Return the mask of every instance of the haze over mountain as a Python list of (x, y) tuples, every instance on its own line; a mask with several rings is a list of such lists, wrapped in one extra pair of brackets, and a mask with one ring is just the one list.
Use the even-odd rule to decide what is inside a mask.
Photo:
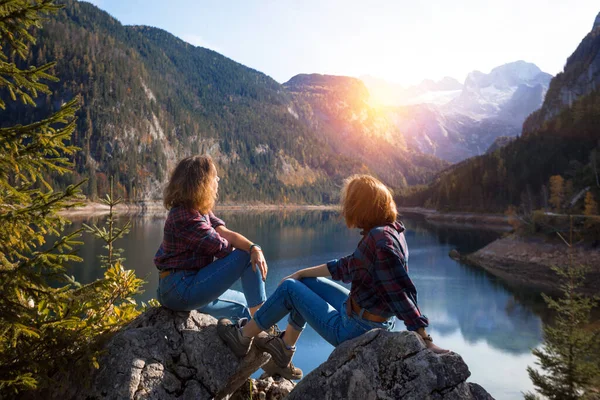
[(283, 85), (293, 97), (293, 112), (314, 131), (320, 133), (320, 137), (338, 154), (344, 154), (357, 159), (393, 186), (400, 187), (416, 183), (425, 183), (433, 177), (431, 170), (438, 170), (449, 164), (408, 147), (403, 135), (386, 114), (371, 106), (369, 92), (361, 80), (349, 77), (312, 74), (302, 74), (292, 78)]
[(427, 78), (417, 85), (406, 87), (395, 83), (391, 83), (379, 78), (366, 75), (360, 77), (367, 87), (371, 95), (372, 102), (378, 105), (397, 106), (403, 106), (417, 104), (435, 104), (442, 105), (459, 96), (463, 85), (455, 79), (450, 77), (445, 77), (437, 82)]
[[(405, 204), (423, 205), (443, 209), (503, 212), (509, 205), (522, 206), (529, 210), (548, 206), (548, 184), (550, 176), (561, 175), (565, 181), (565, 196), (584, 190), (591, 190), (597, 199), (600, 195), (600, 187), (598, 175), (600, 168), (600, 60), (600, 14), (598, 14), (591, 31), (567, 60), (564, 70), (551, 80), (542, 107), (527, 118), (523, 125), (523, 134), (507, 145), (488, 154), (467, 160), (453, 166), (442, 172), (428, 188), (404, 200)], [(583, 204), (579, 201), (570, 212), (582, 212)], [(537, 76), (533, 67), (527, 77), (535, 82)]]
[[(499, 136), (515, 137), (520, 133), (522, 124), (529, 114), (538, 109), (541, 105), (551, 77), (533, 64), (518, 60), (495, 68), (488, 74), (473, 70), (467, 77), (463, 85), (450, 78), (444, 78), (441, 82), (424, 81), (418, 86), (400, 91), (396, 98), (402, 98), (403, 107), (389, 107), (388, 112), (404, 136), (409, 147), (441, 158), (453, 162), (484, 153)], [(381, 81), (366, 79), (367, 85), (378, 93), (383, 93), (385, 86)], [(395, 90), (396, 86), (391, 85), (391, 90)]]
[[(270, 202), (329, 203), (336, 201), (342, 179), (356, 172), (374, 173), (394, 187), (425, 182), (447, 164), (431, 156), (419, 155), (403, 146), (394, 132), (398, 129), (366, 115), (370, 112), (360, 96), (369, 96), (364, 87), (356, 86), (358, 96), (354, 101), (349, 93), (337, 91), (346, 84), (333, 85), (334, 89), (305, 96), (291, 80), (287, 88), (260, 72), (244, 66), (213, 51), (191, 45), (160, 29), (143, 26), (124, 26), (108, 14), (89, 3), (65, 0), (66, 8), (47, 21), (29, 55), (29, 62), (39, 65), (57, 59), (56, 73), (62, 82), (51, 85), (53, 96), (40, 97), (36, 110), (15, 105), (3, 113), (2, 126), (39, 119), (73, 96), (81, 95), (82, 103), (74, 143), (82, 149), (75, 160), (77, 173), (71, 180), (89, 179), (87, 193), (93, 196), (107, 192), (108, 177), (114, 176), (119, 195), (138, 200), (159, 199), (170, 170), (179, 159), (191, 154), (208, 153), (216, 160), (222, 180), (220, 196), (223, 201), (247, 202), (258, 201)], [(369, 144), (369, 150), (348, 148), (341, 152), (331, 134), (331, 127), (338, 123), (349, 128), (342, 133), (346, 139)], [(328, 100), (321, 104), (316, 99), (342, 95), (337, 103)], [(59, 186), (72, 182), (60, 176), (56, 182)], [(335, 105), (330, 115), (323, 106)], [(362, 140), (361, 135), (377, 140)], [(326, 122), (322, 117), (338, 119)]]

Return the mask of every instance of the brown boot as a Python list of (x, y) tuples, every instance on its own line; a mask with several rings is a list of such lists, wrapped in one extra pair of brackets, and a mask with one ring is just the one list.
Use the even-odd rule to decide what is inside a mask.
[(258, 350), (269, 353), (272, 357), (272, 360), (281, 368), (286, 368), (290, 363), (295, 352), (295, 348), (291, 349), (288, 349), (282, 338), (282, 335), (274, 336), (269, 335), (263, 332), (254, 338), (254, 344)]
[(264, 379), (270, 376), (274, 376), (278, 375), (289, 380), (298, 380), (302, 379), (303, 375), (303, 371), (299, 368), (295, 367), (291, 361), (286, 367), (279, 367), (272, 358), (268, 363), (261, 368), (265, 371), (260, 377), (260, 379)]

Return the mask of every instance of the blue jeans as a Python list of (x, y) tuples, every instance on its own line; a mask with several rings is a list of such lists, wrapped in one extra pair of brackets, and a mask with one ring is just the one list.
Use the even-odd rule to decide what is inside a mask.
[(262, 330), (266, 330), (276, 323), (289, 313), (288, 323), (295, 329), (302, 331), (307, 323), (321, 336), (335, 347), (345, 341), (357, 337), (370, 330), (376, 328), (391, 330), (394, 324), (393, 318), (383, 323), (369, 321), (361, 318), (354, 312), (348, 317), (345, 304), (348, 300), (349, 291), (345, 288), (328, 279), (320, 278), (304, 278), (300, 280), (288, 279), (284, 281), (255, 314), (254, 318), (256, 323)]
[[(228, 318), (235, 319), (251, 317), (249, 309), (265, 302), (266, 298), (265, 289), (265, 284), (258, 268), (254, 272), (250, 264), (250, 254), (236, 249), (226, 257), (219, 259), (199, 270), (182, 270), (173, 272), (164, 278), (160, 278), (156, 297), (163, 306), (178, 311), (187, 311), (196, 310), (213, 316), (217, 318)], [(241, 277), (243, 294), (238, 291), (228, 289)]]

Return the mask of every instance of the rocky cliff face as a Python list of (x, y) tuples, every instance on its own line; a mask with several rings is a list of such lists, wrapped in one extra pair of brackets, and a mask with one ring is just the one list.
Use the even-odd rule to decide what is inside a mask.
[(195, 311), (178, 313), (159, 307), (146, 312), (112, 338), (105, 347), (105, 352), (99, 361), (100, 370), (75, 371), (60, 380), (51, 393), (42, 393), (39, 398), (92, 400), (97, 399), (246, 399), (252, 394), (264, 399), (279, 399), (285, 397), (292, 399), (346, 399), (403, 398), (436, 399), (491, 399), (484, 389), (475, 384), (464, 382), (470, 374), (467, 366), (458, 354), (437, 355), (425, 349), (424, 343), (414, 333), (374, 330), (335, 349), (328, 361), (304, 378), (296, 387), (290, 381), (269, 379), (256, 381), (251, 386), (246, 384), (248, 377), (270, 359), (266, 353), (257, 353), (254, 348), (243, 360), (238, 360), (216, 335), (216, 319)]
[(572, 106), (574, 101), (591, 93), (600, 88), (600, 14), (597, 15), (591, 31), (582, 41), (573, 54), (568, 58), (563, 71), (552, 80), (541, 109), (530, 116), (525, 122), (523, 129), (523, 134), (528, 134), (538, 130), (543, 127), (544, 123), (549, 121), (556, 116), (563, 110)]

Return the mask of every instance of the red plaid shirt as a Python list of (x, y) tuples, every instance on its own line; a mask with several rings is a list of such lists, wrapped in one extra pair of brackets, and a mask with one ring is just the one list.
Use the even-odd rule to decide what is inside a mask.
[(327, 263), (328, 270), (334, 280), (340, 280), (346, 283), (352, 283), (350, 295), (359, 306), (374, 314), (385, 317), (395, 316), (404, 321), (407, 329), (412, 330), (428, 326), (428, 320), (426, 316), (422, 315), (417, 305), (417, 290), (408, 275), (408, 250), (403, 232), (405, 228), (401, 223), (395, 222), (384, 226), (374, 228), (364, 236), (353, 254)]
[(163, 241), (156, 254), (154, 260), (155, 264), (159, 270), (172, 269), (200, 269), (213, 262), (215, 258), (222, 258), (231, 253), (232, 247), (227, 240), (220, 236), (215, 229), (219, 226), (225, 226), (225, 223), (211, 212), (204, 216), (197, 211), (189, 210), (184, 207), (172, 207), (165, 223)]

